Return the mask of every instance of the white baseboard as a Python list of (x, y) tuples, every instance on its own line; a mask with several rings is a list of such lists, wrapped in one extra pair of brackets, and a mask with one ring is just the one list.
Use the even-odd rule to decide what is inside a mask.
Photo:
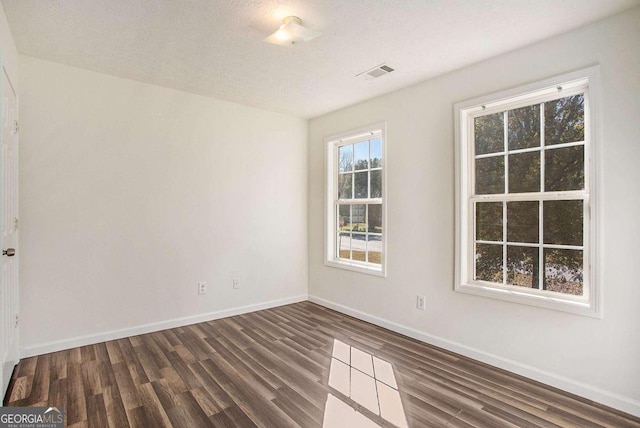
[(363, 312), (313, 295), (309, 295), (310, 301), (353, 317), (421, 341), (465, 356), (543, 383), (625, 412), (640, 418), (640, 402), (627, 397), (586, 384), (512, 360), (436, 336)]
[(247, 313), (308, 300), (308, 295), (300, 295), (287, 298), (275, 300), (196, 315), (141, 325), (133, 327), (109, 331), (29, 346), (25, 347), (20, 350), (20, 358), (26, 358), (44, 354), (103, 342), (117, 339), (184, 326)]

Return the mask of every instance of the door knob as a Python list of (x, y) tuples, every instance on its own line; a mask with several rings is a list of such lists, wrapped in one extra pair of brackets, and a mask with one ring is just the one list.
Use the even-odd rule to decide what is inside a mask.
[(14, 248), (10, 248), (3, 250), (2, 253), (3, 256), (13, 257), (14, 256), (16, 252)]

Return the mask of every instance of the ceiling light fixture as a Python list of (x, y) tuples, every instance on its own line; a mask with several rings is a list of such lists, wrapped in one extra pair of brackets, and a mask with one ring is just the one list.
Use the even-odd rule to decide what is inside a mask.
[(283, 19), (283, 23), (278, 30), (265, 39), (264, 41), (286, 47), (293, 47), (303, 42), (311, 40), (319, 36), (322, 33), (303, 27), (301, 19), (295, 16), (288, 16)]

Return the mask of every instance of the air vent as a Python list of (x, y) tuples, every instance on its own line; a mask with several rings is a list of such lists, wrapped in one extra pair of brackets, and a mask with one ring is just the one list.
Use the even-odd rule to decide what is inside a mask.
[(370, 80), (381, 77), (395, 70), (383, 63), (372, 68), (362, 72), (356, 75), (356, 77), (363, 78), (366, 80)]

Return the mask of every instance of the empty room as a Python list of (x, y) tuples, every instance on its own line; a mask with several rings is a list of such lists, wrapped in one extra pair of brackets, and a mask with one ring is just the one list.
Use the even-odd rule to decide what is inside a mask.
[(0, 0), (1, 133), (0, 140), (0, 344), (2, 397), (0, 427), (114, 427), (640, 427), (640, 287), (628, 270), (640, 260), (640, 0)]

